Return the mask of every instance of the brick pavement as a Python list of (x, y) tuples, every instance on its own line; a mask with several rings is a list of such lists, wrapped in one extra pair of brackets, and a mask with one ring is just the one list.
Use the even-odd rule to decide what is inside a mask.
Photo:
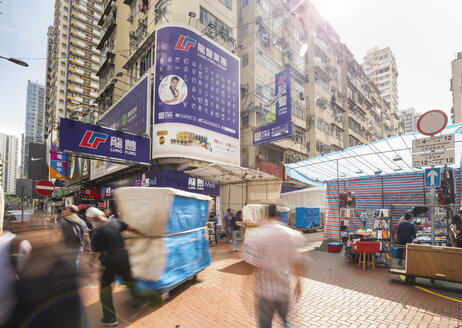
[[(293, 303), (289, 316), (292, 327), (458, 327), (459, 303), (435, 296), (403, 284), (397, 276), (389, 275), (384, 268), (363, 270), (345, 260), (339, 254), (311, 251), (308, 253), (313, 261), (305, 278), (303, 278), (304, 291), (298, 303)], [(232, 252), (232, 245), (222, 244), (212, 249), (212, 265), (199, 274), (198, 282), (189, 282), (172, 292), (165, 305), (156, 309), (131, 310), (126, 303), (128, 295), (124, 287), (115, 287), (114, 300), (120, 327), (162, 327), (175, 328), (178, 324), (179, 328), (208, 327), (255, 327), (253, 300), (253, 276), (245, 271), (237, 253)], [(101, 309), (98, 300), (98, 289), (96, 279), (88, 286), (81, 289), (92, 327), (100, 327), (97, 323), (101, 316)], [(276, 318), (274, 327), (281, 327), (280, 319)]]

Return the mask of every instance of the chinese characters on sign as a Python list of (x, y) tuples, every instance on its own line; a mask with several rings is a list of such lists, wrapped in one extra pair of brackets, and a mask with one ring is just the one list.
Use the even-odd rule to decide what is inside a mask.
[(275, 99), (276, 109), (276, 121), (269, 125), (255, 129), (253, 133), (253, 144), (255, 145), (265, 143), (292, 136), (291, 117), (291, 77), (290, 70), (288, 69), (278, 73), (275, 77), (275, 90), (277, 90), (277, 94)]
[(61, 118), (60, 123), (60, 147), (64, 150), (72, 151), (81, 153), (143, 163), (150, 163), (150, 139), (134, 135), (108, 129), (67, 119)]
[[(200, 35), (190, 28), (177, 26), (170, 24), (163, 27), (158, 28), (156, 32), (156, 61), (154, 130), (153, 143), (153, 157), (159, 157), (178, 156), (227, 163), (239, 164), (239, 66), (239, 59), (224, 48)], [(214, 144), (215, 139), (220, 140), (233, 146), (227, 147)], [(156, 137), (160, 132), (164, 133), (160, 136)]]

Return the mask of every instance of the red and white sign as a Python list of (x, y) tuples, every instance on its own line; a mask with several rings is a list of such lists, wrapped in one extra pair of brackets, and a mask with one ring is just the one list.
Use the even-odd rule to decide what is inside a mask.
[(432, 136), (437, 134), (444, 130), (448, 122), (448, 118), (447, 114), (440, 110), (431, 110), (424, 113), (419, 119), (417, 123), (417, 128), (420, 133), (424, 135)]
[(35, 190), (37, 193), (38, 194), (42, 196), (46, 196), (50, 195), (54, 192), (55, 188), (54, 184), (51, 181), (47, 180), (39, 180), (35, 185)]

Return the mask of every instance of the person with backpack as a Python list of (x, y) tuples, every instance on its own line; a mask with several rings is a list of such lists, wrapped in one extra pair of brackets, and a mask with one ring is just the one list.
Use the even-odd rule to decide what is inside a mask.
[(75, 262), (78, 269), (79, 263), (80, 254), (85, 246), (85, 251), (91, 252), (91, 243), (88, 231), (88, 228), (84, 220), (82, 220), (78, 215), (79, 211), (78, 206), (72, 205), (65, 208), (63, 212), (63, 216), (60, 222), (61, 240), (64, 245), (68, 249), (75, 261)]
[(135, 282), (133, 277), (132, 277), (128, 254), (122, 234), (123, 231), (129, 231), (137, 234), (142, 237), (146, 238), (147, 236), (135, 228), (116, 218), (107, 218), (103, 212), (95, 208), (91, 207), (86, 211), (86, 217), (92, 222), (94, 235), (93, 240), (94, 244), (93, 263), (98, 255), (104, 269), (101, 277), (100, 300), (103, 312), (103, 318), (98, 322), (103, 326), (117, 326), (118, 324), (112, 298), (112, 284), (116, 275), (122, 278), (125, 283), (130, 290), (135, 301), (138, 299), (135, 291)]
[(31, 249), (30, 243), (19, 236), (8, 231), (4, 231), (2, 235), (0, 235), (0, 259), (1, 263), (0, 268), (0, 299), (2, 300), (2, 304), (0, 307), (0, 328), (8, 327), (8, 322), (13, 312), (17, 299), (15, 295), (16, 284), (19, 273), (23, 270), (25, 262), (30, 253)]

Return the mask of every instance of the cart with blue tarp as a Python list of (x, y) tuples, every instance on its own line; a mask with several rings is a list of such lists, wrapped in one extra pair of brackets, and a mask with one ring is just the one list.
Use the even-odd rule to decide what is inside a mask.
[(206, 231), (206, 225), (209, 208), (210, 197), (170, 188), (158, 188), (126, 187), (115, 190), (117, 205), (121, 219), (153, 238), (128, 238), (126, 244), (130, 259), (133, 275), (137, 281), (137, 289), (153, 289), (160, 294), (167, 296), (169, 291), (187, 280), (195, 278), (197, 273), (201, 271), (211, 263), (210, 251)]
[(296, 207), (296, 217), (295, 228), (301, 231), (314, 231), (321, 228), (321, 212), (320, 207)]

